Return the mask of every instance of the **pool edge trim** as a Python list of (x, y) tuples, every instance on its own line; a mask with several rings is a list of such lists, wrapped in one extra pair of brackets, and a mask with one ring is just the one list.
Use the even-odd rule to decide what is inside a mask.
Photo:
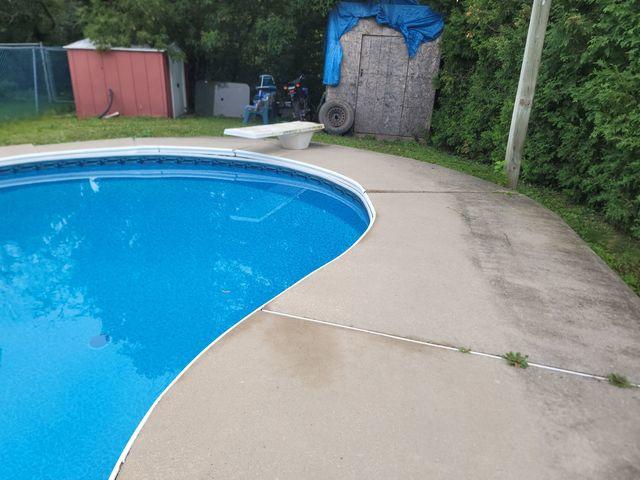
[(312, 275), (337, 261), (357, 246), (371, 230), (376, 220), (376, 210), (365, 189), (359, 182), (339, 173), (307, 163), (282, 157), (235, 149), (174, 146), (150, 146), (134, 146), (81, 149), (18, 155), (0, 158), (0, 167), (66, 159), (94, 158), (100, 156), (171, 155), (197, 157), (219, 157), (272, 165), (288, 168), (302, 173), (314, 175), (348, 190), (358, 197), (367, 211), (369, 218), (369, 223), (365, 231), (358, 237), (354, 243), (336, 257), (307, 274), (248, 314), (216, 338), (194, 357), (163, 390), (156, 398), (136, 427), (119, 456), (107, 480), (116, 480), (126, 460), (142, 430), (160, 402), (172, 387), (190, 370), (193, 365), (220, 341), (246, 321), (261, 311), (264, 307), (289, 291)]

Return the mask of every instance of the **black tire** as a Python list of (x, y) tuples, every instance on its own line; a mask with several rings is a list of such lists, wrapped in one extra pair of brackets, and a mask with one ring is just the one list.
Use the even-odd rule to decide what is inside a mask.
[(321, 108), (319, 114), (319, 121), (324, 124), (324, 129), (327, 133), (337, 135), (342, 135), (348, 132), (354, 124), (355, 116), (354, 112), (351, 106), (345, 102), (336, 100), (332, 100), (324, 103)]

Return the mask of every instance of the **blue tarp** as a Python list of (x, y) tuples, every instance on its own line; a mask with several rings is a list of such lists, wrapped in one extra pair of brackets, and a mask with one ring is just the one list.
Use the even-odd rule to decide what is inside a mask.
[(421, 44), (435, 39), (441, 34), (444, 27), (444, 21), (441, 15), (433, 11), (427, 6), (418, 4), (418, 0), (389, 0), (385, 1), (374, 1), (360, 2), (342, 1), (330, 12), (327, 30), (324, 75), (323, 84), (334, 86), (339, 84), (341, 64), (343, 54), (339, 39), (355, 26), (361, 18), (375, 17), (378, 24), (385, 25), (401, 32), (405, 40), (410, 58), (416, 55)]

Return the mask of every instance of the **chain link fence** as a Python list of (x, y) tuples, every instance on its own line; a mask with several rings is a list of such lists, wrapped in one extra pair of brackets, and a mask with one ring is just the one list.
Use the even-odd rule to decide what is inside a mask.
[(0, 44), (0, 121), (32, 116), (52, 112), (65, 112), (73, 110), (74, 106), (69, 68), (66, 51), (59, 47), (45, 47), (40, 44)]

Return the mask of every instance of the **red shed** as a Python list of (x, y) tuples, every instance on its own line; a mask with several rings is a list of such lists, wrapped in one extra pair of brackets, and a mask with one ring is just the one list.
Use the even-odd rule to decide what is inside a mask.
[(104, 113), (128, 116), (177, 117), (186, 112), (186, 92), (184, 62), (170, 58), (166, 51), (142, 47), (116, 48), (100, 52), (90, 40), (85, 39), (66, 46), (77, 113), (78, 117), (89, 117), (98, 116)]

